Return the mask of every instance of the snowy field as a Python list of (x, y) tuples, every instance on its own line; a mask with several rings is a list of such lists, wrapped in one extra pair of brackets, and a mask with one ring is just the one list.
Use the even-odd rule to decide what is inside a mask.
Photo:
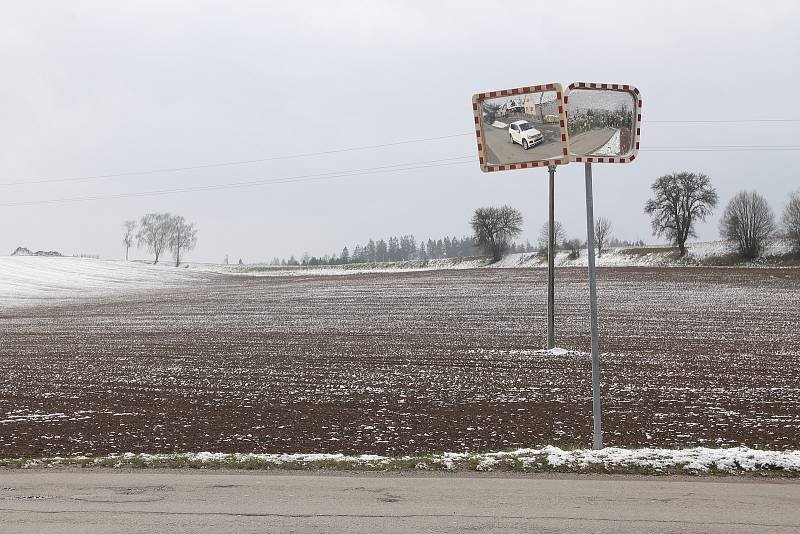
[[(514, 253), (504, 256), (499, 262), (491, 263), (485, 258), (463, 258), (401, 261), (397, 262), (351, 264), (342, 266), (281, 267), (264, 264), (232, 265), (194, 263), (189, 266), (190, 270), (195, 271), (256, 276), (280, 276), (339, 275), (362, 274), (374, 272), (387, 272), (396, 273), (422, 271), (485, 268), (534, 268), (547, 266), (547, 258), (536, 253)], [(704, 261), (725, 256), (731, 251), (723, 241), (687, 243), (687, 257), (678, 260), (674, 249), (668, 246), (628, 247), (610, 248), (595, 259), (598, 267), (685, 267), (702, 266)], [(584, 248), (578, 258), (570, 260), (568, 251), (558, 251), (556, 255), (556, 267), (586, 267), (588, 260)], [(782, 255), (791, 251), (787, 243), (775, 242), (767, 247), (765, 255)], [(761, 267), (766, 264), (757, 260), (744, 266)]]
[[(153, 265), (141, 261), (131, 262), (64, 257), (0, 256), (0, 305), (6, 308), (42, 304), (77, 302), (93, 298), (113, 298), (125, 295), (144, 295), (176, 289), (192, 284), (213, 283), (219, 275), (280, 276), (356, 275), (379, 272), (392, 274), (442, 270), (529, 268), (546, 267), (546, 258), (534, 253), (516, 253), (507, 255), (498, 262), (491, 263), (485, 258), (460, 258), (366, 264), (350, 264), (345, 266), (277, 267), (264, 264), (230, 265), (191, 262), (176, 268), (168, 263)], [(596, 259), (599, 267), (643, 267), (696, 266), (706, 259), (725, 255), (728, 251), (724, 243), (718, 241), (688, 244), (688, 257), (677, 261), (670, 247), (652, 246), (641, 249), (627, 247), (611, 248)], [(556, 257), (556, 265), (560, 267), (584, 267), (588, 264), (585, 251), (576, 259), (569, 259), (567, 251), (559, 251)], [(767, 255), (786, 254), (790, 248), (784, 243), (777, 242), (766, 250)], [(761, 267), (761, 263), (755, 262), (748, 266)]]
[(204, 279), (196, 273), (188, 273), (184, 270), (164, 265), (155, 266), (137, 262), (103, 261), (87, 258), (18, 256), (0, 257), (0, 305), (4, 308), (83, 300), (89, 297), (109, 297), (130, 294), (158, 292), (176, 288), (190, 281)]
[[(555, 445), (572, 448), (591, 442), (591, 392), (585, 268), (560, 268), (557, 280), (557, 342), (571, 350), (542, 354), (545, 322), (545, 272), (531, 269), (451, 269), (342, 276), (232, 276), (204, 271), (59, 258), (19, 258), (65, 268), (59, 277), (37, 262), (55, 296), (29, 280), (35, 300), (21, 298), (20, 274), (7, 274), (4, 299), (19, 303), (0, 312), (0, 458), (176, 452), (370, 454), (388, 456), (496, 451)], [(605, 437), (608, 446), (633, 448), (737, 447), (782, 450), (800, 449), (800, 269), (622, 267), (599, 270), (599, 289)], [(105, 279), (118, 280), (110, 291)]]

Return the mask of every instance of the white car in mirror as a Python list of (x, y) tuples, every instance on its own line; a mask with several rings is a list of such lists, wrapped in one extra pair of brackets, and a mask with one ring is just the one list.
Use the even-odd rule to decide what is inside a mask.
[(509, 126), (509, 133), (511, 142), (519, 144), (526, 150), (542, 142), (543, 142), (543, 136), (540, 131), (533, 127), (533, 125), (527, 121), (523, 120), (513, 122)]

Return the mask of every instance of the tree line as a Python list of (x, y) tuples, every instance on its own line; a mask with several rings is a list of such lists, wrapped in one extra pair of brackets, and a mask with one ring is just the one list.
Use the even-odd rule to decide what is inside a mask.
[[(526, 240), (525, 244), (514, 241), (522, 231), (523, 217), (520, 211), (510, 206), (476, 208), (470, 220), (472, 236), (448, 237), (417, 242), (412, 234), (358, 244), (352, 248), (344, 247), (341, 252), (319, 257), (305, 254), (301, 258), (273, 259), (272, 265), (333, 265), (468, 257), (483, 253), (498, 262), (504, 254), (517, 252), (546, 254), (549, 238), (548, 222), (541, 226), (535, 246)], [(711, 216), (719, 201), (719, 196), (709, 177), (703, 173), (678, 172), (658, 177), (651, 186), (653, 196), (644, 204), (644, 213), (650, 216), (653, 236), (665, 238), (677, 248), (681, 258), (687, 254), (686, 240), (696, 236), (696, 225)], [(719, 223), (719, 234), (735, 253), (748, 260), (761, 256), (772, 238), (781, 237), (790, 242), (795, 252), (800, 253), (800, 191), (791, 193), (779, 221), (764, 197), (755, 191), (740, 191), (728, 201)], [(597, 217), (594, 228), (596, 249), (599, 256), (610, 247), (646, 245), (643, 241), (623, 241), (613, 237), (613, 222), (605, 217)], [(556, 250), (567, 250), (569, 259), (576, 259), (586, 245), (585, 239), (577, 238), (568, 239), (563, 225), (555, 220), (554, 227)]]
[(150, 213), (141, 217), (140, 221), (128, 220), (123, 223), (123, 243), (127, 262), (129, 258), (129, 251), (132, 246), (143, 247), (154, 256), (154, 263), (158, 263), (164, 252), (171, 252), (175, 261), (175, 266), (179, 266), (185, 252), (193, 249), (197, 242), (197, 231), (194, 223), (189, 222), (182, 216), (165, 213)]
[[(536, 253), (543, 255), (547, 253), (548, 223), (542, 225), (536, 245), (527, 240), (523, 243), (513, 240), (521, 232), (522, 214), (517, 210), (509, 206), (477, 208), (471, 220), (474, 235), (423, 240), (419, 242), (410, 234), (386, 239), (370, 240), (363, 244), (358, 244), (351, 248), (345, 246), (341, 252), (316, 256), (305, 253), (299, 258), (293, 255), (289, 259), (275, 257), (269, 262), (272, 266), (312, 266), (405, 261), (472, 257), (483, 254), (491, 256), (495, 261), (509, 253)], [(645, 242), (620, 240), (611, 236), (612, 225), (610, 220), (602, 217), (596, 221), (596, 242), (599, 255), (609, 247), (628, 246), (644, 246)], [(563, 224), (555, 221), (555, 250), (568, 250), (571, 259), (578, 257), (585, 242), (577, 238), (567, 239)]]
[[(367, 263), (438, 259), (473, 256), (479, 253), (471, 237), (466, 236), (460, 237), (455, 236), (417, 241), (413, 235), (408, 234), (379, 240), (370, 239), (365, 243), (356, 245), (351, 248), (346, 246), (338, 253), (327, 254), (323, 256), (312, 256), (306, 253), (299, 259), (292, 255), (288, 260), (276, 257), (272, 259), (271, 264), (292, 266), (305, 265), (313, 266), (318, 265), (339, 265), (353, 263)], [(525, 246), (514, 244), (515, 249)]]
[[(667, 238), (678, 249), (681, 257), (687, 255), (686, 242), (689, 237), (696, 237), (695, 229), (698, 222), (706, 220), (713, 212), (719, 201), (717, 192), (708, 176), (702, 173), (680, 172), (659, 177), (651, 186), (654, 196), (646, 202), (644, 210), (651, 218), (651, 226), (654, 235)], [(791, 193), (779, 222), (766, 199), (755, 190), (749, 191), (743, 190), (734, 195), (728, 202), (719, 221), (719, 233), (721, 238), (727, 241), (732, 251), (746, 259), (752, 259), (762, 255), (767, 245), (776, 237), (781, 237), (789, 241), (795, 251), (800, 253), (800, 191)]]
[[(654, 196), (646, 201), (643, 211), (651, 217), (652, 235), (665, 238), (678, 249), (681, 258), (687, 254), (686, 241), (691, 237), (696, 237), (696, 225), (710, 216), (720, 199), (708, 176), (702, 173), (680, 172), (657, 177), (651, 187)], [(739, 192), (728, 201), (719, 222), (719, 236), (727, 242), (731, 250), (743, 259), (753, 259), (762, 255), (767, 245), (775, 238), (780, 237), (789, 241), (794, 252), (800, 253), (800, 191), (791, 193), (779, 221), (765, 198), (755, 190)], [(508, 249), (510, 241), (521, 232), (523, 220), (521, 212), (509, 206), (477, 208), (471, 220), (474, 242), (497, 262)], [(608, 247), (623, 244), (611, 235), (613, 228), (611, 220), (600, 216), (594, 224), (595, 244), (599, 256)], [(562, 223), (554, 221), (555, 247), (568, 250), (570, 259), (577, 258), (586, 241), (579, 238), (567, 239)], [(538, 234), (539, 253), (546, 253), (549, 240), (549, 224), (545, 223)], [(641, 241), (632, 245), (644, 246)]]

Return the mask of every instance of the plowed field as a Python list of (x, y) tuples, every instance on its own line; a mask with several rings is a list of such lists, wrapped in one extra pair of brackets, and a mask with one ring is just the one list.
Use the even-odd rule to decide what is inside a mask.
[[(545, 338), (545, 270), (491, 269), (284, 278), (219, 275), (151, 293), (17, 308), (0, 312), (0, 457), (171, 451), (403, 453), (434, 451), (481, 451), (547, 444), (591, 444), (591, 386), (585, 269), (559, 269), (557, 283), (557, 344), (575, 351), (559, 356), (534, 354)], [(718, 268), (602, 268), (599, 274), (604, 429), (606, 445), (631, 446), (743, 445), (774, 449), (800, 448), (800, 269)]]

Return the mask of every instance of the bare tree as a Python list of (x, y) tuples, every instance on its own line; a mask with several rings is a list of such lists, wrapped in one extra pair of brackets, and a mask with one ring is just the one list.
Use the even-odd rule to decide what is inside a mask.
[[(540, 253), (546, 253), (547, 251), (549, 239), (549, 222), (545, 222), (540, 229), (537, 242)], [(558, 249), (560, 244), (566, 239), (566, 233), (564, 227), (560, 221), (554, 221), (554, 232), (555, 248)]]
[(125, 258), (127, 262), (129, 258), (129, 248), (133, 245), (135, 236), (135, 232), (137, 224), (136, 220), (126, 220), (123, 225), (124, 228), (123, 243), (126, 249), (126, 256)]
[(570, 260), (574, 260), (580, 257), (580, 252), (583, 245), (580, 239), (576, 238), (572, 239), (563, 241), (563, 247), (569, 251), (567, 258)]
[(800, 252), (800, 190), (791, 194), (788, 202), (784, 209), (781, 221), (786, 238), (790, 241), (795, 251)]
[(172, 216), (168, 213), (151, 213), (142, 217), (139, 224), (139, 230), (137, 234), (137, 239), (139, 246), (143, 245), (155, 255), (154, 263), (158, 263), (159, 258), (169, 242), (172, 228)]
[(741, 191), (732, 198), (727, 205), (720, 222), (720, 233), (723, 238), (730, 241), (743, 257), (751, 259), (759, 256), (763, 251), (766, 244), (776, 229), (773, 212), (765, 198), (754, 191)]
[(595, 241), (598, 253), (598, 256), (602, 256), (602, 253), (611, 237), (613, 226), (610, 220), (604, 217), (599, 217), (595, 222)]
[(474, 240), (487, 253), (491, 255), (494, 261), (498, 261), (509, 245), (512, 239), (520, 233), (523, 220), (522, 214), (516, 209), (509, 206), (503, 206), (499, 208), (489, 207), (476, 209), (470, 223), (474, 233)]
[(685, 243), (690, 236), (695, 236), (694, 225), (698, 220), (703, 222), (717, 204), (718, 198), (715, 188), (711, 185), (709, 177), (704, 174), (682, 172), (661, 176), (650, 186), (656, 196), (646, 202), (644, 212), (652, 217), (651, 224), (654, 236), (665, 236), (679, 248), (681, 258), (686, 254)]
[(181, 252), (191, 250), (196, 246), (197, 238), (194, 223), (188, 223), (183, 216), (174, 216), (170, 218), (170, 229), (168, 241), (169, 248), (173, 253), (176, 263), (176, 267), (180, 265), (181, 259)]

